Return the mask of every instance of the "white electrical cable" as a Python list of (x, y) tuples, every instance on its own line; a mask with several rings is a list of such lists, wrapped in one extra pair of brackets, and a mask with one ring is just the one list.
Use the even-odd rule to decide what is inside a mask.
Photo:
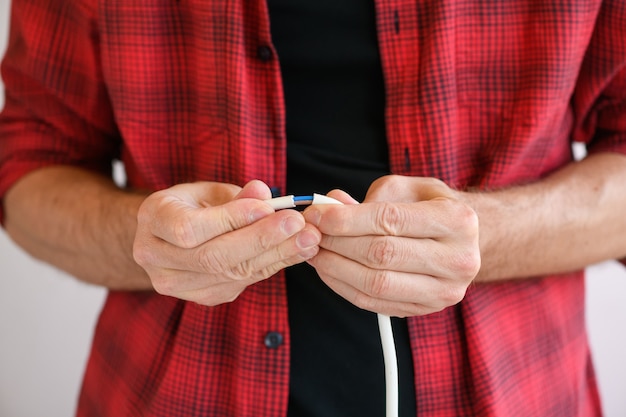
[(384, 360), (385, 372), (386, 398), (386, 417), (398, 417), (399, 409), (399, 405), (398, 394), (399, 390), (398, 383), (398, 371), (396, 351), (391, 320), (389, 316), (378, 313), (377, 315)]
[[(379, 313), (377, 316), (384, 361), (385, 373), (386, 399), (386, 417), (398, 417), (399, 410), (398, 389), (398, 371), (397, 358), (392, 326), (390, 317)], [(311, 196), (294, 196), (292, 195), (274, 198), (266, 201), (274, 210), (278, 210), (292, 208), (299, 206), (321, 204), (343, 204), (340, 202), (330, 197), (318, 194), (314, 194)]]

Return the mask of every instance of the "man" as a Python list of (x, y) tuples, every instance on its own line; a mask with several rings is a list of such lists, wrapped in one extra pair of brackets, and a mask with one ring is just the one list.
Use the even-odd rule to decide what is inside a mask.
[[(32, 254), (83, 279), (112, 289), (99, 321), (79, 403), (78, 415), (227, 416), (382, 415), (382, 362), (373, 312), (404, 318), (393, 321), (399, 355), (401, 415), (465, 415), (584, 416), (601, 414), (585, 330), (582, 268), (597, 261), (626, 258), (626, 188), (626, 7), (615, 1), (469, 3), (454, 1), (412, 2), (208, 2), (172, 1), (149, 5), (125, 2), (14, 0), (9, 47), (3, 65), (7, 96), (0, 126), (1, 184), (4, 226), (15, 241)], [(274, 212), (265, 200), (280, 194), (328, 191), (345, 205)], [(129, 183), (121, 189), (110, 180), (111, 160), (123, 160)], [(589, 156), (579, 163), (572, 160), (571, 141), (586, 142)]]

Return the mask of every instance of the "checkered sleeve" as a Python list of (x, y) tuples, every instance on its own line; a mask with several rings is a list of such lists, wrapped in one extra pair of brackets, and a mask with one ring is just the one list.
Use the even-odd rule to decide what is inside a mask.
[(613, 152), (626, 153), (626, 5), (620, 1), (606, 1), (602, 5), (579, 76), (578, 89), (574, 92), (573, 103), (574, 109), (581, 124), (575, 139), (586, 144), (590, 153), (605, 152)]
[[(0, 118), (0, 199), (20, 177), (38, 168), (58, 164), (78, 166), (102, 172), (110, 172), (111, 162), (119, 147), (111, 108), (101, 74), (98, 53), (96, 29), (87, 6), (81, 2), (33, 0), (14, 0), (12, 4), (11, 26), (7, 51), (2, 64), (2, 74), (6, 89), (6, 103)], [(0, 220), (4, 216), (0, 209)]]

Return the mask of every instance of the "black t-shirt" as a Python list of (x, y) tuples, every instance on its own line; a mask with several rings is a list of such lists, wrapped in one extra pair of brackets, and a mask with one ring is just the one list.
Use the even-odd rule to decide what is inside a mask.
[[(385, 100), (383, 78), (376, 36), (374, 3), (355, 0), (318, 0), (314, 1), (282, 0), (268, 0), (273, 41), (280, 59), (286, 101), (288, 154), (287, 184), (288, 194), (305, 195), (317, 192), (324, 194), (334, 188), (343, 189), (359, 200), (363, 199), (371, 181), (389, 172), (384, 117)], [(292, 346), (289, 407), (289, 417), (383, 416), (385, 408), (384, 365), (376, 315), (358, 308), (336, 294), (324, 284), (310, 266), (303, 264), (287, 269), (287, 284)], [(412, 362), (405, 320), (393, 319), (400, 371), (400, 390), (401, 416), (415, 416), (415, 403)]]

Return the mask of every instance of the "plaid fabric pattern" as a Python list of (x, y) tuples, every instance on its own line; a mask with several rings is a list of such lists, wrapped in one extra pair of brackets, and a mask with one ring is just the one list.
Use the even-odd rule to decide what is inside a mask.
[[(282, 191), (285, 185), (285, 115), (279, 66), (271, 41), (266, 6), (262, 0), (160, 0), (156, 2), (79, 0), (13, 0), (9, 47), (1, 69), (6, 85), (6, 105), (0, 118), (0, 195), (30, 170), (53, 164), (70, 164), (109, 174), (112, 158), (123, 159), (131, 186), (156, 190), (184, 181), (213, 180), (242, 184), (255, 177)], [(378, 30), (387, 95), (386, 112), (391, 168), (397, 174), (439, 177), (455, 187), (494, 188), (537, 180), (571, 161), (571, 140), (585, 142), (590, 152), (611, 151), (626, 153), (626, 3), (616, 0), (433, 1), (377, 0)], [(211, 309), (150, 293), (110, 293), (100, 317), (78, 407), (78, 416), (285, 416), (288, 396), (289, 334), (284, 276), (280, 275), (248, 289), (234, 302)], [(583, 274), (575, 273), (502, 284), (472, 286), (463, 302), (438, 314), (410, 319), (418, 416), (600, 416), (600, 406), (585, 331)], [(273, 331), (283, 335), (282, 344), (269, 343)]]

